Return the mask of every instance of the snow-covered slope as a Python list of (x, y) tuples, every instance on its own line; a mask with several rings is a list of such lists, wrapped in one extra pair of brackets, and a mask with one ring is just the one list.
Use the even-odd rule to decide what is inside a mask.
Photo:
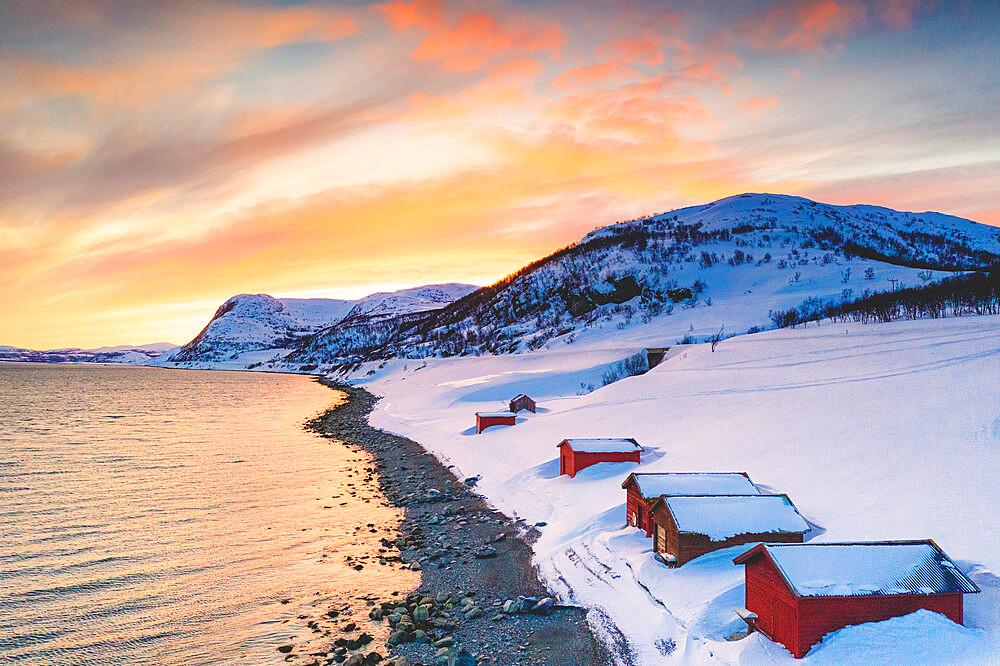
[[(316, 336), (293, 355), (294, 361), (329, 367), (397, 356), (416, 357), (519, 352), (590, 338), (606, 329), (644, 329), (649, 340), (668, 345), (667, 332), (701, 340), (725, 327), (724, 336), (772, 326), (771, 313), (853, 300), (870, 293), (925, 284), (958, 271), (992, 266), (1000, 262), (1000, 229), (937, 213), (904, 213), (874, 206), (831, 206), (796, 197), (761, 194), (747, 194), (603, 228), (586, 235), (579, 243), (533, 263), (492, 286), (481, 289), (428, 316), (381, 323), (370, 331), (358, 326), (331, 339)], [(681, 333), (680, 321), (695, 328)]]
[[(355, 380), (384, 396), (372, 417), (373, 424), (418, 440), (463, 476), (482, 476), (477, 486), (494, 505), (531, 523), (543, 522), (534, 557), (546, 582), (562, 600), (588, 606), (593, 629), (618, 650), (617, 663), (644, 664), (1000, 664), (1000, 536), (995, 521), (1000, 449), (1000, 316), (985, 316), (862, 325), (826, 324), (740, 336), (721, 342), (713, 353), (709, 344), (690, 345), (649, 372), (578, 396), (580, 383), (595, 382), (607, 365), (636, 351), (642, 337), (638, 328), (613, 329), (585, 344), (515, 355), (392, 360), (359, 368)], [(668, 569), (653, 557), (650, 538), (625, 524), (624, 477), (633, 471), (745, 471), (769, 492), (786, 493), (813, 528), (807, 539), (821, 541), (933, 538), (984, 591), (966, 597), (965, 628), (931, 612), (840, 630), (798, 663), (782, 648), (757, 635), (733, 643), (725, 639), (742, 625), (732, 610), (743, 605), (743, 570), (730, 562), (745, 546), (705, 555), (678, 569)], [(641, 464), (598, 464), (571, 478), (560, 476), (556, 444), (566, 437), (634, 436), (645, 448)], [(509, 398), (523, 391), (538, 400), (538, 414), (519, 413), (516, 425), (474, 433), (474, 412), (501, 409)]]
[(388, 317), (439, 309), (479, 288), (471, 285), (455, 283), (423, 286), (394, 292), (380, 292), (372, 294), (359, 300), (344, 318), (351, 320), (361, 317), (375, 318), (380, 317)]
[(222, 361), (242, 352), (289, 347), (296, 341), (344, 317), (354, 305), (352, 301), (329, 299), (277, 299), (265, 294), (241, 294), (228, 299), (216, 312), (209, 324), (191, 341), (170, 357), (172, 363), (196, 361)]

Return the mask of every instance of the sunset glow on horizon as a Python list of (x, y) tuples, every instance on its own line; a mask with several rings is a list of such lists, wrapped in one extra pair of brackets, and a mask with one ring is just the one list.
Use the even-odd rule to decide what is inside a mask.
[(905, 0), (780, 0), (776, 2), (618, 3), (404, 0), (389, 2), (8, 2), (0, 6), (0, 326), (0, 344), (39, 349), (191, 340), (223, 301), (236, 293), (267, 293), (277, 297), (351, 297), (441, 281), (487, 284), (605, 224), (746, 192), (796, 194), (832, 204), (867, 203), (914, 211), (934, 210), (1000, 226), (1000, 3)]

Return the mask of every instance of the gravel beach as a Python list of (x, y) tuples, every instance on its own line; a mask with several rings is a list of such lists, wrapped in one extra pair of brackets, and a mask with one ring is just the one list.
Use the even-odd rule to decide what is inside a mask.
[(361, 477), (364, 483), (376, 484), (387, 501), (405, 512), (396, 538), (382, 538), (383, 548), (366, 558), (355, 558), (357, 567), (394, 567), (419, 571), (421, 580), (418, 590), (401, 590), (384, 599), (363, 595), (318, 606), (315, 617), (305, 618), (315, 637), (279, 648), (287, 661), (304, 664), (429, 664), (530, 664), (583, 665), (607, 663), (601, 647), (589, 630), (584, 609), (554, 604), (531, 563), (531, 529), (490, 508), (474, 490), (474, 480), (464, 484), (416, 442), (372, 428), (366, 419), (378, 399), (363, 389), (339, 384), (322, 378), (318, 381), (347, 395), (347, 399), (306, 424), (324, 436), (368, 452), (373, 462)]

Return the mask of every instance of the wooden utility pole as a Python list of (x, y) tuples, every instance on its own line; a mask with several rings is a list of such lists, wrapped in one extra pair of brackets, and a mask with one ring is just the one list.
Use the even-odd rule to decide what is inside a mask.
[(892, 278), (888, 278), (888, 282), (892, 283), (892, 290), (894, 291), (896, 290), (896, 286), (899, 281), (899, 279)]

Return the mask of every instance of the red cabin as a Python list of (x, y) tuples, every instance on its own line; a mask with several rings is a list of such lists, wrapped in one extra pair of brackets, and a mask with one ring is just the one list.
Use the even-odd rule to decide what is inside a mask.
[(497, 425), (516, 425), (516, 414), (508, 412), (476, 412), (476, 430), (477, 434), (482, 433), (484, 429)]
[(560, 450), (560, 473), (573, 477), (581, 470), (592, 465), (603, 462), (640, 462), (640, 454), (644, 449), (632, 438), (576, 438), (564, 440), (557, 445)]
[(653, 527), (650, 518), (649, 508), (654, 501), (663, 495), (753, 495), (760, 494), (760, 490), (750, 480), (745, 472), (698, 473), (694, 472), (647, 472), (649, 473), (631, 473), (622, 484), (622, 488), (626, 490), (626, 518), (627, 524), (643, 529), (648, 537), (652, 537)]
[(745, 565), (746, 608), (757, 615), (756, 628), (774, 641), (783, 645), (797, 658), (801, 658), (827, 634), (851, 625), (885, 620), (924, 609), (940, 613), (959, 624), (963, 622), (963, 594), (979, 592), (978, 588), (932, 540), (807, 544), (760, 544), (734, 559), (734, 563)]
[(525, 394), (520, 394), (511, 399), (509, 406), (510, 412), (515, 413), (523, 409), (535, 414), (536, 410), (536, 404), (534, 400)]
[(762, 542), (801, 543), (810, 527), (786, 495), (756, 495), (701, 495), (663, 496), (654, 501), (649, 510), (654, 533), (653, 544), (655, 552), (662, 554), (670, 565), (680, 566), (691, 560), (713, 551), (749, 543)]

